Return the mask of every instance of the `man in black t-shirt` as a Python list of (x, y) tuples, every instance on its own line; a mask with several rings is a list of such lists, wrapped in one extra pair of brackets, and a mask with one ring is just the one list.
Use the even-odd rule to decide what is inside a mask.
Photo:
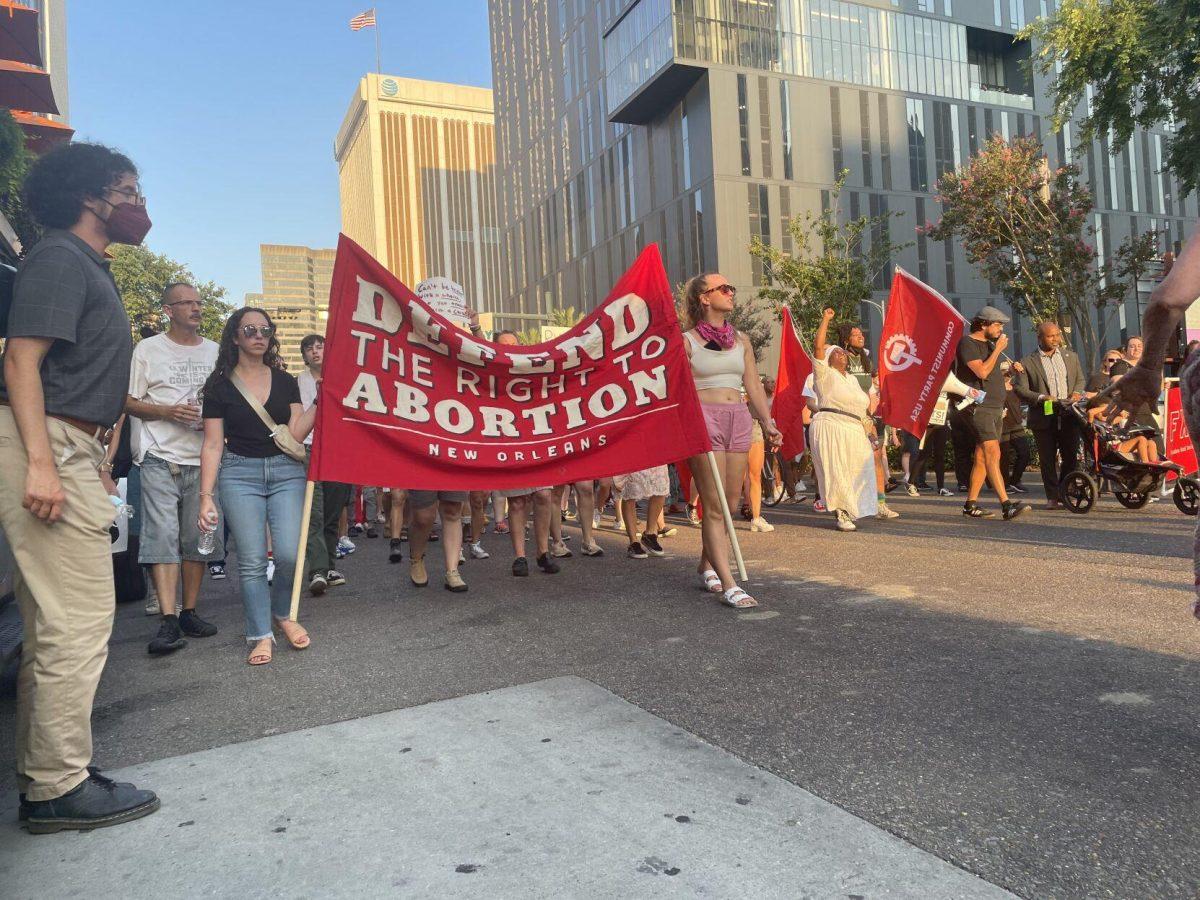
[(1007, 493), (1005, 480), (1001, 471), (1001, 442), (1006, 391), (1000, 359), (1009, 339), (1003, 332), (1009, 317), (993, 306), (985, 306), (972, 321), (969, 334), (963, 336), (957, 349), (956, 374), (962, 382), (986, 392), (983, 401), (956, 414), (959, 422), (973, 433), (976, 443), (969, 481), (968, 497), (963, 509), (963, 515), (973, 518), (990, 518), (994, 513), (979, 506), (977, 501), (986, 477), (1002, 502), (1002, 515), (1007, 521), (1030, 509), (1030, 504), (1011, 501)]

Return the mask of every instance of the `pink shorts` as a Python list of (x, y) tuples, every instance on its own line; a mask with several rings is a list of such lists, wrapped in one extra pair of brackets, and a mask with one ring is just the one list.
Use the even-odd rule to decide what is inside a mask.
[(740, 402), (724, 404), (701, 403), (702, 409), (708, 432), (714, 451), (741, 453), (748, 452), (751, 443), (752, 427), (752, 417), (746, 404)]

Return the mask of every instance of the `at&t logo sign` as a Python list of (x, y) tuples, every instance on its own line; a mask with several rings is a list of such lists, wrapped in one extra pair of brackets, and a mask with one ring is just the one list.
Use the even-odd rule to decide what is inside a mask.
[(387, 97), (393, 97), (397, 95), (398, 91), (398, 84), (394, 79), (386, 78), (380, 82), (380, 90), (383, 95)]
[(921, 366), (922, 362), (917, 355), (917, 349), (915, 341), (907, 335), (900, 333), (892, 336), (886, 343), (884, 351), (884, 356), (890, 372), (901, 372), (916, 364)]

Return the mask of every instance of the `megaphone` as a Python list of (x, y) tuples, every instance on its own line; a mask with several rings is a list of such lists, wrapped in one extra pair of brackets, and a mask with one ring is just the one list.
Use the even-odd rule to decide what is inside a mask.
[(974, 403), (981, 403), (986, 396), (986, 392), (970, 387), (957, 378), (953, 371), (950, 371), (940, 391), (963, 398), (955, 407), (960, 411)]

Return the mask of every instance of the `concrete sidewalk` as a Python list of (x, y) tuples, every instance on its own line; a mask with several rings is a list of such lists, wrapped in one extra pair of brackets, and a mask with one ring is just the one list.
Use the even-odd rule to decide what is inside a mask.
[(455, 896), (528, 897), (673, 896), (990, 898), (1012, 896), (773, 775), (761, 771), (583, 679), (563, 677), (231, 745), (108, 773), (159, 791), (164, 803), (159, 813), (134, 823), (90, 833), (29, 837), (10, 819), (0, 826), (0, 883), (5, 897), (298, 897)]

